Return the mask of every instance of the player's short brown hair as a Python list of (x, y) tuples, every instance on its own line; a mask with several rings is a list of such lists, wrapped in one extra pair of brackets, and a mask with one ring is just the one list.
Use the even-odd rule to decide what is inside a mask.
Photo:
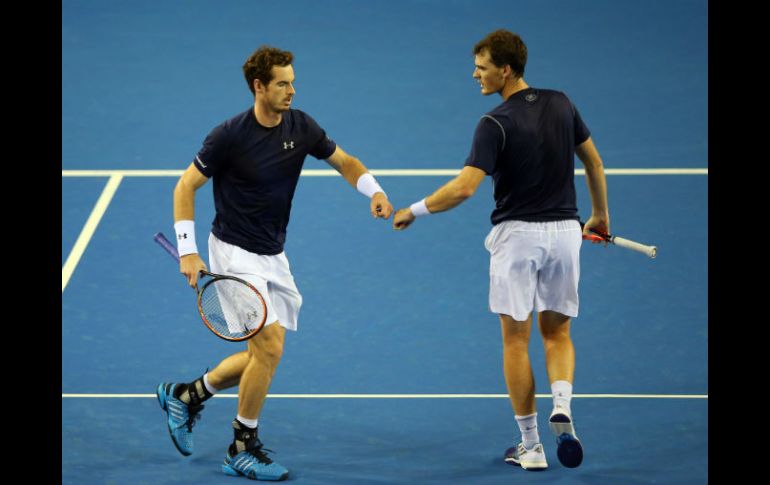
[(514, 73), (519, 77), (523, 76), (527, 59), (527, 47), (519, 35), (503, 29), (500, 29), (490, 33), (475, 45), (473, 49), (473, 54), (476, 55), (486, 50), (489, 54), (492, 61), (497, 67), (502, 67), (507, 64), (510, 65)]
[(284, 51), (264, 44), (251, 54), (243, 66), (244, 76), (251, 92), (255, 95), (254, 80), (258, 79), (266, 86), (272, 79), (271, 70), (273, 66), (286, 66), (291, 64), (293, 60), (293, 54), (288, 51)]

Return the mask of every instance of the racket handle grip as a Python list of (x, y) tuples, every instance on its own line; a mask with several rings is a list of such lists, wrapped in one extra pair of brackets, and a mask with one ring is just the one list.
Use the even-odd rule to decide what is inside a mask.
[(632, 250), (640, 252), (654, 259), (657, 254), (657, 248), (654, 246), (650, 246), (616, 236), (612, 236), (612, 243), (618, 246), (626, 248)]
[(161, 232), (155, 234), (153, 239), (157, 243), (164, 249), (178, 262), (180, 261), (177, 249)]

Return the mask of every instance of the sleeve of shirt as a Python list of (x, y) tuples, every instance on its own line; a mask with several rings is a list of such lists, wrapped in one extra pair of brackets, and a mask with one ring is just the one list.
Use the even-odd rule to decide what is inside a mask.
[(574, 115), (574, 130), (575, 146), (579, 145), (586, 141), (590, 136), (590, 131), (585, 124), (582, 119), (576, 107), (571, 103)]
[(494, 172), (498, 156), (503, 147), (504, 137), (501, 126), (499, 124), (485, 116), (478, 123), (474, 135), (470, 153), (465, 162), (465, 166), (472, 166), (480, 169), (489, 175)]
[(205, 176), (209, 178), (216, 174), (225, 164), (227, 157), (227, 150), (228, 146), (227, 139), (227, 133), (224, 123), (214, 128), (206, 137), (201, 148), (193, 162), (200, 172)]
[(309, 154), (320, 160), (330, 157), (336, 149), (336, 143), (326, 135), (326, 133), (311, 116), (305, 114), (308, 126), (308, 139), (310, 147)]

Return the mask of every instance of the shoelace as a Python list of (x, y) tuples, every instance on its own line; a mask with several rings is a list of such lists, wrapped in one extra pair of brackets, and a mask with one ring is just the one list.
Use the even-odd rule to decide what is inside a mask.
[(257, 459), (261, 463), (269, 465), (274, 461), (270, 459), (265, 452), (275, 453), (274, 451), (263, 447), (264, 446), (259, 446), (250, 449), (244, 450), (246, 451)]
[(191, 432), (194, 425), (200, 420), (201, 416), (199, 413), (204, 409), (205, 405), (198, 405), (196, 406), (188, 406), (188, 419), (181, 425), (187, 427), (188, 431)]

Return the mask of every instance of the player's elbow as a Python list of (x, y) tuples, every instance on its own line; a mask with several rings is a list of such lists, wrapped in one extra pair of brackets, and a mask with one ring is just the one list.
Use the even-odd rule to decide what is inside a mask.
[(476, 188), (469, 185), (461, 184), (457, 188), (456, 194), (459, 199), (465, 200), (473, 196), (475, 192)]
[(175, 198), (181, 195), (185, 192), (185, 186), (184, 182), (182, 178), (180, 178), (175, 186), (173, 191), (174, 195)]
[(185, 180), (185, 177), (180, 177), (174, 189), (174, 196), (181, 195), (188, 195), (194, 193), (195, 189)]
[(587, 173), (600, 173), (604, 169), (602, 161), (597, 155), (593, 157), (588, 157), (583, 161), (585, 169)]

